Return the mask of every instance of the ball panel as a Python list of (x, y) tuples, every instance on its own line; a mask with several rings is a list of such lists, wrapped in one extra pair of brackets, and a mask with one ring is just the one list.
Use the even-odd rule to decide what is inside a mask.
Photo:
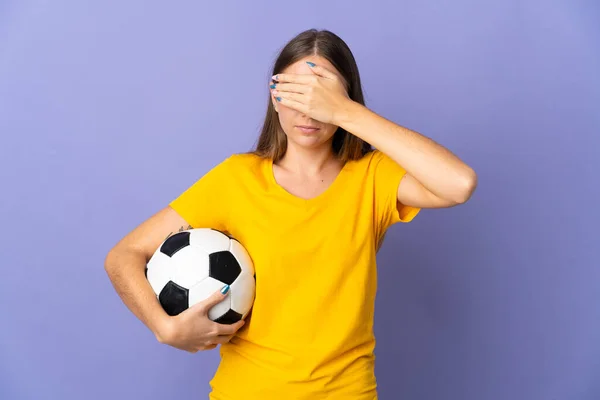
[(255, 281), (254, 276), (244, 271), (233, 283), (230, 290), (231, 304), (231, 309), (241, 314), (245, 317), (250, 310), (253, 304), (255, 296)]
[(241, 272), (241, 268), (234, 256), (228, 251), (221, 251), (209, 254), (209, 276), (222, 282), (231, 285), (240, 274)]
[(171, 280), (180, 285), (186, 288), (190, 288), (208, 276), (209, 272), (209, 258), (207, 253), (200, 247), (194, 244), (192, 244), (175, 253), (171, 260), (171, 265), (172, 269)]
[(215, 322), (222, 324), (232, 324), (241, 320), (242, 319), (242, 315), (233, 310), (230, 309), (223, 315), (215, 320)]
[(169, 281), (161, 291), (158, 297), (160, 303), (168, 315), (173, 316), (185, 311), (188, 307), (188, 290), (185, 288), (178, 285), (172, 281)]
[(164, 254), (157, 251), (148, 262), (146, 276), (148, 281), (157, 296), (169, 281), (173, 272), (171, 265), (171, 258)]
[(191, 231), (190, 239), (190, 243), (201, 247), (209, 254), (215, 252), (226, 250), (229, 248), (229, 238), (220, 231), (208, 228), (198, 228)]
[(230, 240), (230, 251), (236, 259), (241, 267), (243, 272), (249, 273), (250, 275), (254, 276), (255, 274), (253, 263), (251, 258), (246, 249), (236, 240)]
[[(225, 284), (209, 277), (204, 279), (189, 289), (189, 305), (191, 306), (205, 300), (217, 291), (221, 290)], [(210, 309), (208, 315), (211, 320), (214, 320), (224, 315), (231, 307), (231, 302), (229, 294), (222, 301), (218, 303)]]
[(190, 231), (182, 231), (175, 234), (166, 239), (163, 243), (160, 248), (160, 252), (170, 257), (171, 257), (178, 251), (190, 244)]

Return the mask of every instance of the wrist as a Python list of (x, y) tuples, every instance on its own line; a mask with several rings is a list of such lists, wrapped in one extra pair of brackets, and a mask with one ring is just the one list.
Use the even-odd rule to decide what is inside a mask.
[(173, 329), (172, 318), (167, 315), (165, 317), (159, 318), (157, 322), (154, 327), (153, 332), (157, 340), (161, 343), (168, 343), (173, 335)]
[(366, 107), (350, 99), (348, 99), (340, 109), (335, 125), (336, 125), (349, 132), (351, 132), (351, 128), (356, 120), (360, 119), (363, 112)]

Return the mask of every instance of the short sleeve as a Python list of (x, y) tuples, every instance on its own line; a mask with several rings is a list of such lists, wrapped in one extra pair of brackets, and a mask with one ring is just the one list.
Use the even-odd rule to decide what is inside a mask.
[(420, 210), (419, 208), (401, 205), (397, 200), (398, 189), (402, 178), (406, 175), (406, 171), (396, 162), (381, 151), (375, 150), (372, 155), (371, 166), (373, 176), (374, 194), (374, 209), (377, 228), (379, 235), (383, 235), (388, 227), (398, 222), (411, 222)]
[(227, 191), (228, 186), (228, 182), (231, 178), (231, 156), (217, 165), (210, 170), (189, 187), (182, 193), (168, 204), (172, 208), (194, 228), (211, 228), (223, 231), (226, 231), (230, 205), (229, 198)]

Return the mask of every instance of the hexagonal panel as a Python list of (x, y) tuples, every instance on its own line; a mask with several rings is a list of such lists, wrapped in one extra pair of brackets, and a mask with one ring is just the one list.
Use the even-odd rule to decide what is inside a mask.
[(177, 252), (171, 259), (171, 266), (173, 271), (171, 276), (171, 280), (180, 285), (188, 289), (207, 277), (209, 273), (209, 258), (207, 253), (199, 245), (192, 244)]
[(229, 246), (229, 238), (225, 235), (219, 231), (213, 229), (207, 228), (198, 228), (191, 231), (190, 242), (192, 245), (196, 245), (202, 247), (208, 254), (220, 251), (228, 250)]
[(222, 282), (231, 285), (240, 274), (241, 272), (241, 268), (237, 261), (231, 252), (227, 251), (221, 251), (209, 254), (209, 276)]
[(178, 285), (172, 281), (169, 281), (161, 291), (158, 297), (160, 303), (168, 315), (173, 316), (185, 311), (188, 307), (188, 290)]

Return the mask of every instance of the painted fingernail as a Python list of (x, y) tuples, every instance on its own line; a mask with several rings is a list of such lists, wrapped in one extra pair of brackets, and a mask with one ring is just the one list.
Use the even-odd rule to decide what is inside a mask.
[(274, 84), (270, 85), (271, 90), (272, 89), (275, 89), (276, 88), (276, 84)]
[(225, 294), (229, 291), (230, 287), (229, 285), (225, 285), (221, 290), (222, 295), (223, 294)]
[(317, 65), (311, 62), (307, 62), (309, 61), (305, 62), (311, 67), (313, 67)]
[(281, 97), (276, 97), (276, 99), (279, 103), (281, 101)]

